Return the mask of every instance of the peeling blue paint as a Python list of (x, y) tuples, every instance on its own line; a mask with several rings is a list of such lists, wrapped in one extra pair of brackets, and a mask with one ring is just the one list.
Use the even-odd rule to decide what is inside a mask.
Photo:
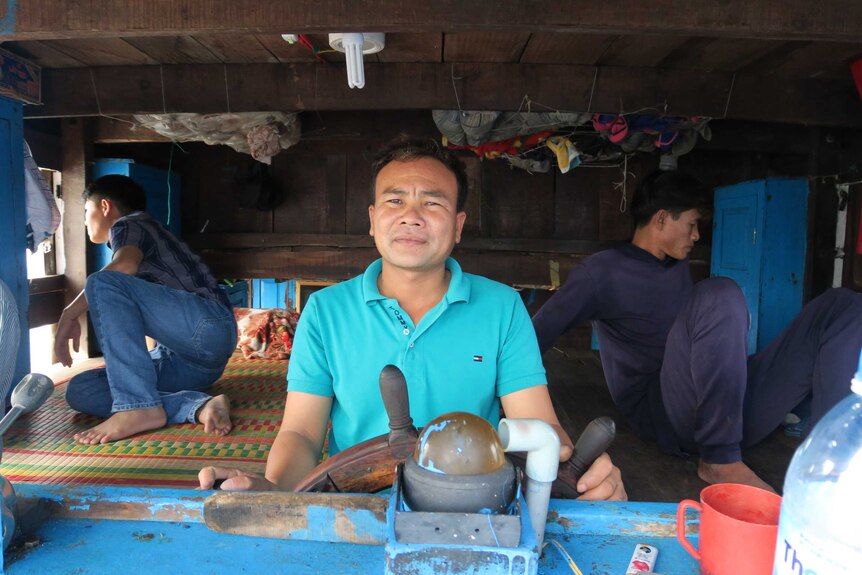
[(16, 0), (6, 0), (6, 8), (0, 19), (0, 34), (13, 34), (16, 30), (16, 12), (17, 4)]
[[(54, 516), (37, 530), (38, 544), (23, 554), (9, 556), (3, 572), (12, 575), (37, 573), (82, 574), (133, 570), (139, 574), (237, 572), (262, 571), (300, 575), (364, 575), (370, 573), (394, 572), (427, 575), (456, 570), (442, 562), (443, 554), (422, 545), (404, 545), (386, 567), (386, 524), (367, 509), (315, 506), (308, 509), (308, 528), (296, 533), (294, 540), (230, 535), (209, 530), (199, 517), (177, 518), (202, 512), (203, 502), (211, 492), (170, 489), (111, 487), (65, 487), (24, 484), (15, 486), (18, 498), (44, 497), (60, 504), (70, 514)], [(551, 499), (545, 536), (560, 543), (586, 574), (623, 574), (636, 544), (645, 543), (659, 548), (656, 571), (681, 575), (697, 575), (698, 565), (677, 542), (675, 534), (675, 504), (561, 501)], [(562, 552), (549, 546), (535, 564), (497, 548), (474, 548), (484, 553), (461, 555), (465, 572), (491, 574), (495, 565), (503, 573), (537, 573), (541, 575), (572, 575)], [(348, 533), (377, 543), (360, 545), (343, 542)], [(137, 520), (127, 519), (131, 510), (146, 518)], [(395, 511), (390, 504), (386, 513), (391, 519)], [(697, 539), (696, 530), (690, 530), (690, 539)], [(320, 537), (322, 541), (309, 540), (308, 536)]]

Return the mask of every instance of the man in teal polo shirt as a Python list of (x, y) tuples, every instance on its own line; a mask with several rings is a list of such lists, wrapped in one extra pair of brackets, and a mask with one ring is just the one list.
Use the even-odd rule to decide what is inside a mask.
[[(334, 452), (389, 431), (378, 387), (379, 372), (389, 363), (399, 366), (407, 379), (414, 422), (420, 427), (436, 416), (452, 411), (470, 411), (497, 425), (500, 404), (508, 418), (542, 418), (556, 429), (562, 442), (561, 461), (571, 456), (573, 444), (559, 423), (548, 395), (545, 374), (532, 324), (518, 294), (510, 288), (482, 277), (464, 273), (449, 255), (460, 239), (466, 215), (467, 176), (459, 159), (432, 141), (399, 141), (383, 151), (372, 167), (373, 204), (369, 207), (370, 233), (381, 256), (362, 276), (315, 293), (304, 308), (295, 336), (288, 374), (288, 390), (283, 421), (268, 458), (265, 479), (234, 469), (206, 467), (199, 474), (201, 488), (212, 488), (216, 479), (225, 479), (221, 489), (290, 490), (318, 464), (330, 418), (332, 422), (330, 451)], [(577, 484), (585, 499), (626, 499), (621, 474), (604, 453)]]
[[(383, 267), (383, 259), (372, 263), (363, 276), (312, 295), (305, 307), (291, 357), (289, 372), (289, 390), (336, 398), (331, 411), (330, 454), (387, 432), (388, 420), (378, 389), (378, 377), (357, 378), (356, 374), (379, 374), (386, 364), (399, 365), (408, 383), (412, 416), (419, 427), (441, 414), (453, 411), (466, 411), (479, 415), (496, 427), (499, 419), (499, 398), (546, 381), (540, 354), (530, 352), (537, 344), (529, 317), (517, 293), (509, 287), (482, 277), (463, 273), (455, 259), (447, 258), (444, 266), (450, 278), (447, 293), (416, 325), (397, 300), (380, 294), (377, 283)], [(374, 343), (372, 353), (362, 342)], [(338, 349), (336, 355), (325, 351)]]

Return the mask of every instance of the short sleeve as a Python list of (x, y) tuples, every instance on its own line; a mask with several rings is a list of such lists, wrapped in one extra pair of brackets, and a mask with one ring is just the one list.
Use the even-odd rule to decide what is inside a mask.
[(330, 397), (334, 396), (332, 371), (326, 356), (315, 297), (313, 294), (303, 309), (299, 319), (294, 337), (293, 346), (289, 362), (287, 378), (288, 382), (288, 391), (296, 391)]
[(546, 375), (532, 322), (524, 305), (517, 293), (513, 293), (511, 304), (511, 320), (501, 348), (498, 364), (497, 393), (499, 397), (537, 385), (543, 385), (547, 383)]

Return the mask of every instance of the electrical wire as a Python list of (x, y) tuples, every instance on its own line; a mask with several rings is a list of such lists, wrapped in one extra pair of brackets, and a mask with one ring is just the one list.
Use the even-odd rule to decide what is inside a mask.
[(322, 62), (327, 63), (325, 59), (320, 56), (321, 51), (316, 48), (310, 40), (305, 34), (300, 34), (296, 36), (300, 43), (311, 51), (315, 59)]
[(543, 550), (550, 544), (554, 545), (566, 559), (571, 570), (576, 575), (583, 575), (582, 571), (579, 568), (572, 557), (558, 541), (554, 539), (546, 539), (542, 546)]

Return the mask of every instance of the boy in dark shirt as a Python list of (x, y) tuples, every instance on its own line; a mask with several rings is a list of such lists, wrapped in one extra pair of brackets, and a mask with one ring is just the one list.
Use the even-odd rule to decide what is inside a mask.
[[(54, 351), (62, 365), (72, 365), (68, 345), (70, 338), (77, 351), (81, 330), (78, 318), (88, 310), (105, 356), (105, 367), (77, 374), (67, 385), (66, 400), (77, 411), (108, 418), (98, 425), (73, 437), (84, 444), (106, 443), (169, 424), (190, 422), (203, 424), (206, 432), (224, 435), (230, 431), (229, 400), (224, 394), (213, 398), (203, 392), (219, 378), (236, 345), (236, 325), (230, 304), (201, 259), (146, 212), (146, 192), (127, 176), (109, 175), (92, 182), (84, 193), (88, 236), (95, 244), (108, 242), (113, 252), (112, 262), (88, 277), (84, 291), (64, 310), (59, 322)], [(147, 351), (145, 335), (159, 342), (153, 350)]]
[(532, 318), (542, 352), (548, 350), (562, 333), (589, 319), (595, 322), (604, 372), (614, 402), (643, 438), (656, 441), (663, 451), (676, 454), (686, 451), (700, 453), (699, 476), (708, 483), (735, 482), (772, 489), (741, 461), (741, 448), (759, 442), (780, 425), (785, 416), (810, 393), (813, 397), (811, 427), (827, 410), (849, 393), (849, 384), (862, 342), (862, 295), (846, 289), (832, 289), (810, 302), (777, 339), (758, 353), (748, 357), (746, 347), (750, 319), (741, 289), (729, 278), (710, 278), (693, 285), (689, 272), (688, 255), (699, 237), (698, 222), (712, 211), (709, 190), (692, 177), (678, 172), (656, 172), (643, 180), (631, 206), (636, 229), (631, 243), (593, 255), (571, 272), (562, 288)]

